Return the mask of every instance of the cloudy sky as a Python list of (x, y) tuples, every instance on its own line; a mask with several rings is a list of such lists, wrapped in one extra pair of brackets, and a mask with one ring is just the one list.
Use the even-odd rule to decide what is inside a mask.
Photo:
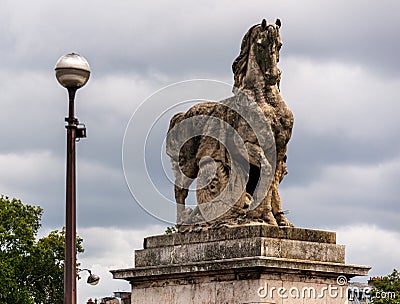
[[(65, 137), (64, 118), (67, 113), (67, 93), (54, 79), (54, 65), (60, 56), (70, 52), (76, 52), (86, 57), (93, 69), (89, 83), (77, 93), (77, 116), (88, 127), (88, 138), (78, 143), (78, 233), (84, 240), (85, 253), (78, 258), (83, 267), (92, 269), (103, 278), (97, 287), (87, 286), (83, 279), (79, 283), (79, 297), (81, 304), (90, 297), (110, 296), (113, 291), (130, 289), (128, 283), (113, 280), (107, 270), (133, 266), (133, 249), (141, 249), (143, 236), (162, 234), (169, 224), (144, 211), (138, 204), (147, 205), (146, 199), (149, 180), (144, 177), (126, 183), (122, 163), (123, 137), (130, 120), (128, 142), (145, 137), (149, 132), (146, 125), (140, 126), (140, 118), (163, 116), (152, 133), (162, 139), (172, 112), (164, 113), (166, 107), (161, 98), (147, 98), (164, 87), (177, 82), (194, 79), (209, 79), (232, 84), (231, 64), (238, 54), (241, 40), (248, 28), (265, 18), (272, 23), (278, 16), (283, 22), (281, 32), (283, 43), (280, 66), (283, 72), (281, 87), (282, 96), (295, 115), (295, 126), (288, 154), (289, 173), (282, 185), (281, 192), (284, 208), (290, 210), (289, 218), (296, 226), (337, 231), (339, 242), (347, 246), (347, 262), (374, 266), (369, 275), (383, 275), (400, 266), (400, 215), (399, 196), (400, 165), (399, 116), (400, 60), (398, 55), (400, 39), (400, 2), (393, 0), (369, 1), (356, 0), (298, 1), (230, 1), (226, 0), (202, 1), (69, 1), (65, 2), (38, 0), (33, 2), (4, 0), (0, 2), (0, 139), (0, 192), (44, 208), (42, 235), (53, 229), (59, 229), (64, 225), (65, 177)], [(149, 166), (153, 184), (166, 197), (172, 197), (172, 187), (165, 177), (168, 169)], [(147, 156), (149, 164), (157, 164), (163, 151), (161, 147), (152, 146)], [(173, 206), (160, 199), (158, 215), (174, 212)], [(145, 99), (148, 109), (144, 116), (133, 115)], [(130, 160), (142, 157), (144, 142), (139, 142), (139, 156), (128, 154)], [(129, 170), (134, 171), (132, 160)]]

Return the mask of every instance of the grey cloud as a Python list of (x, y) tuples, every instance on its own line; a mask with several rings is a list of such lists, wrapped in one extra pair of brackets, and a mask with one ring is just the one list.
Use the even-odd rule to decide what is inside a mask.
[[(100, 73), (108, 73), (118, 71), (137, 71), (141, 73), (148, 73), (153, 70), (172, 75), (196, 74), (205, 76), (226, 75), (233, 60), (239, 52), (240, 40), (249, 26), (265, 17), (272, 23), (279, 16), (283, 21), (282, 35), (285, 42), (282, 56), (303, 56), (314, 60), (329, 61), (357, 62), (385, 75), (399, 76), (395, 67), (399, 65), (397, 53), (399, 21), (396, 14), (399, 8), (399, 3), (389, 0), (377, 2), (353, 1), (335, 1), (321, 2), (309, 0), (289, 5), (278, 1), (253, 1), (250, 9), (248, 3), (217, 2), (210, 7), (206, 4), (198, 2), (148, 2), (139, 4), (135, 2), (121, 4), (110, 7), (106, 1), (72, 2), (61, 10), (56, 2), (40, 1), (33, 8), (25, 10), (23, 15), (12, 2), (7, 2), (6, 8), (3, 12), (3, 35), (8, 43), (2, 48), (6, 66), (13, 67), (23, 65), (38, 69), (52, 65), (59, 56), (67, 51), (77, 51), (87, 56)], [(169, 15), (172, 9), (175, 16)]]
[(289, 174), (288, 178), (293, 185), (303, 185), (321, 176), (321, 170), (325, 164), (334, 164), (341, 165), (346, 164), (369, 165), (372, 163), (379, 163), (385, 160), (392, 159), (399, 156), (400, 146), (398, 142), (391, 143), (388, 137), (370, 140), (359, 140), (339, 134), (329, 135), (330, 136), (308, 133), (300, 130), (294, 133), (293, 139), (290, 143), (288, 153), (288, 160)]

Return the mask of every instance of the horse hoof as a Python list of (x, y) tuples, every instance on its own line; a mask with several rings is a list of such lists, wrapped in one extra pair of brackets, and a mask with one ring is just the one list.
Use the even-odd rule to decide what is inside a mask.
[(281, 219), (278, 223), (279, 226), (284, 227), (294, 227), (294, 226), (289, 220), (285, 218), (286, 219)]
[(272, 213), (273, 212), (268, 212), (264, 220), (266, 224), (274, 226), (278, 226), (278, 223)]

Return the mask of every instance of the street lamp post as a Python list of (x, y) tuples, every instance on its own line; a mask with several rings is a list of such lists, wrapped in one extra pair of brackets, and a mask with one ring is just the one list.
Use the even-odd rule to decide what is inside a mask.
[(59, 83), (68, 90), (69, 100), (69, 110), (68, 117), (65, 117), (67, 133), (67, 151), (66, 159), (67, 163), (66, 174), (66, 220), (65, 251), (64, 274), (64, 304), (76, 304), (76, 279), (77, 275), (76, 262), (76, 176), (75, 172), (76, 164), (76, 157), (75, 144), (77, 138), (86, 137), (86, 128), (79, 124), (79, 122), (74, 113), (74, 103), (76, 91), (87, 83), (90, 75), (90, 68), (88, 63), (85, 58), (77, 54), (72, 53), (63, 56), (59, 59), (55, 67), (56, 77)]

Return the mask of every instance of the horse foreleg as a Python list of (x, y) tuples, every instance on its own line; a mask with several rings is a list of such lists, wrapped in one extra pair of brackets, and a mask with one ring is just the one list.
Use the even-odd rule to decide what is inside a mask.
[[(276, 226), (278, 225), (273, 214), (272, 209), (272, 186), (267, 189), (260, 190), (256, 189), (254, 206), (250, 205), (250, 209), (247, 215), (247, 217), (253, 220), (261, 220), (270, 225)], [(259, 145), (252, 143), (246, 142), (246, 149), (248, 153), (249, 158), (249, 162), (253, 165), (257, 166), (260, 170), (259, 182), (263, 185), (263, 181), (266, 181), (268, 177), (267, 175), (272, 174), (272, 170), (271, 165), (268, 161)], [(251, 176), (248, 178), (252, 178)]]
[(271, 186), (266, 195), (261, 202), (258, 208), (259, 208), (261, 217), (260, 217), (263, 221), (269, 225), (278, 226), (278, 224), (275, 218), (273, 213), (272, 202), (272, 195), (273, 191)]
[(282, 160), (278, 161), (273, 183), (271, 186), (272, 193), (271, 194), (271, 200), (272, 212), (279, 226), (288, 226), (292, 227), (294, 226), (285, 216), (283, 211), (280, 197), (278, 189), (279, 184), (287, 173), (285, 158)]
[(278, 225), (281, 226), (285, 226), (294, 227), (294, 226), (286, 217), (282, 209), (280, 197), (278, 192), (277, 189), (273, 189), (272, 192), (272, 212), (275, 218)]

